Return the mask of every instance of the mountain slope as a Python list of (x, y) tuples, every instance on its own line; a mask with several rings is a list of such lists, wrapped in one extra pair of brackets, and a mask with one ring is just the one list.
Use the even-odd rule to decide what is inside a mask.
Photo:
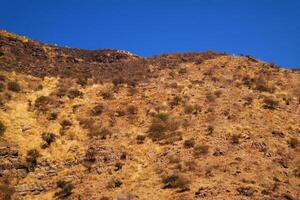
[(0, 94), (1, 100), (0, 123), (0, 193), (8, 199), (119, 199), (187, 199), (299, 199), (300, 171), (299, 139), (300, 135), (300, 72), (278, 68), (274, 65), (257, 60), (251, 57), (238, 57), (216, 52), (173, 54), (144, 58), (123, 51), (113, 50), (105, 50), (93, 51), (58, 47), (41, 43), (13, 34), (2, 31), (0, 35)]

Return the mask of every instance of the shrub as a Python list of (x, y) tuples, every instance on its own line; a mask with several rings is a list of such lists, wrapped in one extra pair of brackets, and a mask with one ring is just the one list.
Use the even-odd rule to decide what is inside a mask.
[(232, 136), (231, 134), (230, 140), (231, 144), (239, 144), (240, 135), (238, 134), (233, 134)]
[(184, 110), (185, 114), (189, 114), (193, 113), (194, 109), (194, 106), (190, 105), (185, 105)]
[(176, 188), (180, 189), (181, 193), (182, 192), (190, 189), (189, 188), (190, 181), (183, 176), (179, 174), (173, 174), (171, 175), (170, 175), (163, 177), (162, 181), (164, 185), (163, 188), (164, 189), (172, 189)]
[(114, 86), (117, 86), (124, 83), (126, 81), (121, 77), (113, 79), (112, 83), (113, 83)]
[(153, 122), (150, 126), (148, 132), (149, 132), (148, 137), (149, 137), (154, 141), (156, 141), (164, 139), (166, 130), (166, 128), (164, 124), (160, 122)]
[(193, 139), (187, 139), (189, 140), (185, 140), (184, 143), (184, 148), (190, 148), (194, 147), (195, 143), (195, 140)]
[(293, 148), (297, 148), (298, 145), (299, 147), (299, 143), (300, 143), (298, 139), (294, 137), (293, 137), (291, 138), (287, 141), (287, 142), (289, 146), (289, 147)]
[(54, 112), (50, 113), (50, 114), (47, 119), (50, 120), (56, 120), (58, 116), (58, 113), (57, 112)]
[(76, 83), (82, 86), (85, 86), (87, 83), (87, 78), (85, 77), (81, 77), (77, 79)]
[(164, 122), (166, 122), (169, 118), (169, 114), (165, 113), (159, 113), (155, 115), (155, 117)]
[(132, 115), (139, 113), (138, 112), (138, 108), (137, 107), (133, 105), (129, 105), (127, 109), (127, 112)]
[(94, 126), (95, 121), (93, 119), (89, 118), (81, 118), (77, 119), (79, 120), (80, 127), (81, 125), (84, 129), (88, 129), (91, 130), (95, 127)]
[(0, 75), (0, 81), (4, 82), (6, 79), (7, 78), (3, 75)]
[(58, 196), (59, 198), (63, 198), (68, 196), (72, 194), (72, 190), (74, 189), (74, 185), (71, 183), (70, 183), (63, 181), (58, 181), (57, 183), (57, 187), (58, 187), (62, 190), (56, 193), (55, 192), (55, 196)]
[(108, 91), (103, 91), (99, 94), (101, 95), (103, 99), (109, 100), (113, 99), (113, 95), (112, 92)]
[(85, 158), (84, 160), (88, 162), (95, 162), (96, 160), (96, 152), (94, 148), (93, 147), (89, 147), (87, 151), (86, 150)]
[(121, 187), (122, 183), (123, 184), (121, 180), (117, 179), (113, 179), (115, 178), (111, 179), (110, 182), (109, 180), (106, 187), (109, 189), (111, 189)]
[(132, 87), (128, 88), (128, 96), (133, 96), (139, 91), (135, 88)]
[(66, 129), (70, 127), (71, 125), (72, 127), (72, 122), (70, 120), (64, 119), (64, 120), (60, 122), (60, 126), (61, 125), (63, 129)]
[(51, 98), (47, 96), (42, 96), (38, 97), (35, 101), (35, 108), (39, 111), (45, 112), (46, 111), (56, 104), (56, 101)]
[(255, 191), (253, 188), (249, 187), (239, 187), (238, 189), (237, 187), (237, 192), (238, 190), (239, 194), (246, 196), (253, 196), (253, 195)]
[(68, 97), (71, 99), (73, 99), (77, 97), (83, 97), (83, 93), (80, 91), (76, 89), (72, 89), (68, 91)]
[(4, 84), (0, 82), (0, 92), (3, 92), (5, 88), (5, 85)]
[(55, 134), (51, 133), (46, 133), (46, 132), (42, 134), (42, 138), (45, 142), (46, 143), (42, 145), (42, 148), (45, 148), (52, 144), (54, 142), (56, 138)]
[(206, 93), (206, 98), (207, 102), (214, 102), (215, 101), (215, 97), (211, 92), (207, 92), (209, 93)]
[(210, 124), (207, 128), (207, 132), (210, 134), (212, 134), (214, 130), (214, 127), (211, 125)]
[(137, 143), (138, 144), (142, 144), (144, 141), (146, 137), (143, 135), (137, 135), (136, 139)]
[(108, 128), (104, 128), (98, 129), (99, 128), (96, 128), (92, 129), (89, 133), (89, 135), (92, 137), (100, 137), (100, 139), (106, 139), (106, 138), (111, 136), (112, 134), (112, 133)]
[(278, 102), (269, 97), (265, 97), (263, 101), (264, 105), (262, 106), (266, 109), (270, 109), (272, 110), (277, 108), (278, 106)]
[(36, 149), (32, 149), (27, 152), (26, 161), (28, 171), (33, 171), (37, 164), (37, 159), (40, 155), (38, 151)]
[(4, 135), (4, 134), (6, 130), (6, 126), (0, 121), (0, 136)]
[(269, 87), (265, 79), (261, 77), (257, 77), (259, 78), (255, 79), (255, 85), (254, 89), (258, 90), (260, 92), (274, 92), (274, 89)]
[(179, 96), (175, 96), (169, 103), (169, 104), (171, 107), (178, 106), (182, 100), (183, 99)]
[(102, 114), (104, 110), (104, 106), (101, 104), (96, 105), (91, 111), (91, 114), (95, 116)]
[(198, 158), (198, 157), (208, 154), (208, 151), (209, 147), (210, 146), (201, 144), (196, 146), (195, 146), (193, 150), (193, 153), (194, 157)]
[(21, 88), (18, 82), (11, 81), (7, 83), (7, 86), (8, 90), (15, 92), (20, 92), (21, 90)]
[(214, 92), (214, 94), (216, 97), (220, 97), (222, 93), (222, 91), (220, 90), (218, 90)]

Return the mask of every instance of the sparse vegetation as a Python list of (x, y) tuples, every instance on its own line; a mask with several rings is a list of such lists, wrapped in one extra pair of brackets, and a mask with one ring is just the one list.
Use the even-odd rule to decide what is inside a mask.
[(155, 141), (159, 140), (164, 139), (166, 130), (165, 124), (164, 124), (161, 122), (153, 122), (150, 126), (148, 131), (149, 131), (148, 137), (149, 137), (154, 141)]
[(99, 104), (94, 107), (93, 108), (91, 111), (91, 113), (93, 116), (97, 116), (103, 113), (105, 108), (103, 104)]
[(289, 147), (294, 148), (294, 149), (298, 147), (300, 143), (298, 139), (299, 138), (293, 137), (291, 137), (287, 142), (289, 146)]
[(114, 98), (112, 97), (114, 97), (112, 92), (108, 91), (103, 91), (99, 94), (101, 95), (103, 99), (110, 100)]
[(142, 144), (144, 141), (146, 137), (143, 135), (137, 135), (136, 139), (137, 143), (138, 144)]
[(38, 97), (35, 101), (35, 107), (38, 111), (45, 112), (47, 111), (52, 107), (56, 105), (56, 101), (48, 96), (42, 96)]
[(72, 89), (68, 91), (68, 97), (71, 99), (75, 99), (73, 98), (81, 97), (79, 98), (83, 97), (83, 93), (80, 91), (76, 89)]
[(168, 122), (167, 121), (169, 118), (169, 114), (167, 113), (158, 113), (158, 115), (157, 113), (155, 117), (164, 122)]
[(72, 122), (70, 120), (66, 119), (65, 119), (61, 121), (60, 124), (61, 125), (63, 129), (67, 129), (71, 127), (72, 126)]
[(179, 192), (181, 192), (189, 190), (189, 187), (190, 181), (182, 175), (180, 174), (173, 174), (171, 175), (170, 175), (163, 177), (162, 181), (164, 185), (163, 188), (164, 189), (179, 189)]
[(111, 136), (112, 134), (112, 133), (109, 129), (104, 127), (105, 128), (95, 128), (91, 130), (90, 129), (89, 136), (92, 137), (99, 137), (101, 139), (106, 139), (106, 138)]
[(241, 138), (240, 134), (233, 134), (232, 136), (231, 134), (230, 140), (231, 144), (239, 144), (240, 142), (240, 136)]
[(193, 139), (187, 139), (189, 140), (185, 140), (184, 143), (184, 147), (186, 148), (190, 148), (194, 147), (195, 143), (195, 140)]
[(54, 142), (56, 138), (55, 134), (46, 132), (42, 134), (42, 138), (45, 142), (46, 143), (41, 146), (44, 148), (45, 148), (49, 146), (50, 144)]
[(74, 185), (72, 183), (63, 181), (58, 181), (57, 183), (57, 187), (61, 189), (59, 192), (55, 193), (55, 197), (56, 196), (60, 198), (64, 198), (71, 195), (72, 193), (73, 188), (74, 190)]
[(138, 113), (138, 108), (134, 105), (129, 105), (127, 108), (127, 113), (131, 115), (134, 115)]
[(21, 87), (18, 82), (13, 81), (9, 81), (7, 84), (7, 89), (14, 92), (20, 92), (21, 91)]
[(194, 112), (194, 106), (189, 104), (187, 104), (186, 106), (185, 104), (184, 110), (185, 114), (190, 114)]
[(27, 152), (26, 161), (28, 171), (33, 171), (37, 164), (37, 159), (40, 155), (38, 151), (39, 150), (33, 149), (32, 149)]
[(197, 158), (201, 157), (202, 156), (207, 155), (209, 151), (207, 150), (209, 150), (209, 146), (207, 145), (202, 144), (198, 144), (198, 145), (194, 147), (193, 152), (194, 157)]
[(265, 97), (263, 100), (264, 105), (263, 106), (265, 109), (269, 109), (273, 110), (277, 108), (278, 106), (278, 102), (273, 99), (269, 97)]
[(6, 130), (6, 126), (0, 121), (0, 136), (3, 136)]

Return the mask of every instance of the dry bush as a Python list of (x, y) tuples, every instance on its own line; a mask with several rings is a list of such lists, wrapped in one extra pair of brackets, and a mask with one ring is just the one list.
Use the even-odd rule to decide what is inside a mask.
[(195, 158), (198, 158), (202, 156), (207, 155), (209, 151), (207, 150), (209, 150), (209, 146), (208, 145), (200, 144), (196, 146), (195, 146), (193, 150), (193, 154)]
[(167, 121), (169, 118), (169, 114), (167, 113), (159, 113), (155, 115), (156, 118), (164, 122), (168, 122)]
[(182, 98), (179, 96), (175, 96), (169, 103), (169, 104), (172, 108), (176, 106), (180, 105), (181, 101), (182, 103)]
[(142, 144), (144, 141), (146, 137), (143, 135), (137, 135), (136, 140), (137, 144)]
[(294, 149), (298, 147), (300, 143), (298, 139), (299, 138), (293, 137), (291, 138), (287, 141), (287, 142), (289, 146), (289, 147), (294, 148)]
[(133, 96), (137, 94), (138, 93), (138, 89), (131, 87), (129, 87), (128, 90), (128, 96)]
[(162, 179), (163, 185), (164, 183), (163, 189), (179, 189), (180, 191), (181, 192), (189, 190), (189, 186), (190, 182), (187, 178), (180, 174), (174, 173), (175, 174), (164, 176)]
[(241, 137), (240, 134), (234, 134), (232, 135), (231, 135), (230, 139), (230, 143), (233, 144), (238, 144), (241, 142), (239, 141)]
[(214, 126), (210, 125), (208, 126), (206, 132), (207, 130), (208, 134), (212, 134), (214, 130)]
[(124, 78), (120, 77), (116, 78), (115, 77), (112, 81), (112, 82), (115, 87), (121, 84), (125, 83), (125, 82)]
[(248, 196), (249, 197), (254, 196), (252, 195), (256, 192), (255, 191), (253, 188), (249, 187), (246, 187), (240, 186), (242, 187), (237, 188), (238, 193), (244, 196)]
[(185, 114), (192, 114), (193, 113), (195, 109), (193, 105), (187, 104), (186, 106), (185, 104), (184, 110)]
[(216, 98), (215, 98), (214, 94), (211, 93), (211, 92), (207, 92), (209, 93), (206, 93), (206, 101), (209, 102), (214, 102)]
[(46, 143), (42, 145), (42, 148), (45, 148), (49, 146), (50, 144), (54, 142), (56, 138), (55, 134), (51, 133), (48, 133), (46, 132), (42, 134), (42, 138), (45, 142)]
[(166, 133), (166, 128), (164, 123), (160, 122), (153, 122), (150, 126), (148, 130), (149, 133), (148, 136), (150, 138), (154, 141), (156, 141), (164, 139), (166, 134), (165, 131)]
[(9, 181), (7, 180), (1, 180), (2, 183), (0, 183), (0, 199), (7, 200), (11, 200), (13, 195), (15, 192), (15, 188), (11, 186), (10, 185)]
[(189, 140), (185, 140), (183, 145), (185, 149), (186, 148), (190, 148), (194, 147), (195, 143), (195, 140), (193, 139), (187, 139)]
[(214, 94), (216, 97), (220, 97), (222, 95), (222, 91), (220, 90), (216, 90), (214, 93)]
[(269, 86), (267, 81), (261, 76), (257, 78), (253, 81), (255, 81), (254, 84), (255, 84), (254, 89), (259, 91), (260, 92), (266, 92), (273, 93), (275, 89), (276, 88), (272, 87)]
[(49, 110), (50, 108), (55, 107), (58, 105), (57, 101), (52, 98), (48, 96), (42, 96), (38, 97), (35, 101), (35, 107), (38, 111), (45, 112)]
[(78, 84), (82, 86), (88, 85), (87, 84), (87, 78), (85, 77), (79, 77), (76, 82)]
[(111, 189), (117, 188), (121, 187), (123, 183), (120, 179), (113, 178), (109, 180), (106, 186), (106, 188)]
[(28, 151), (27, 150), (26, 163), (28, 171), (33, 171), (37, 164), (37, 159), (40, 155), (38, 151), (39, 150), (33, 149), (32, 149)]
[(103, 104), (99, 104), (95, 106), (94, 106), (92, 110), (91, 109), (91, 113), (94, 117), (95, 116), (102, 114), (105, 108)]
[(79, 98), (83, 97), (83, 93), (80, 91), (76, 89), (72, 89), (68, 91), (68, 95), (67, 96), (71, 99), (75, 99), (73, 98), (81, 97)]
[(47, 118), (49, 120), (56, 120), (58, 116), (58, 113), (56, 112), (51, 112)]
[(127, 113), (131, 115), (134, 115), (138, 113), (138, 108), (134, 105), (129, 105), (127, 108)]
[(95, 127), (94, 126), (95, 121), (91, 118), (79, 118), (78, 120), (81, 127), (85, 129), (91, 130)]
[(265, 97), (263, 100), (264, 106), (263, 104), (263, 108), (268, 109), (274, 110), (275, 109), (278, 107), (278, 101), (275, 100), (270, 97)]
[(0, 92), (3, 92), (5, 89), (5, 85), (4, 84), (0, 82)]
[(58, 181), (57, 183), (57, 187), (61, 189), (60, 191), (55, 193), (55, 197), (56, 196), (59, 198), (64, 198), (71, 195), (72, 193), (73, 188), (74, 190), (74, 185), (72, 183), (63, 181)]
[(91, 147), (89, 147), (86, 152), (85, 155), (84, 161), (85, 160), (87, 162), (88, 162), (92, 163), (96, 161), (96, 153), (95, 148)]
[(69, 120), (65, 119), (61, 121), (60, 124), (61, 125), (63, 129), (67, 129), (72, 126), (72, 122)]
[(9, 90), (15, 92), (20, 92), (21, 90), (21, 88), (18, 82), (13, 81), (9, 81), (7, 84), (8, 91)]
[(5, 131), (6, 131), (6, 127), (3, 123), (3, 122), (0, 121), (0, 136), (4, 135)]
[(96, 128), (91, 129), (88, 134), (91, 137), (97, 137), (97, 138), (99, 137), (101, 139), (106, 139), (107, 137), (111, 137), (112, 133), (109, 129), (104, 127), (105, 128), (98, 128), (94, 127)]
[(5, 82), (7, 78), (5, 78), (7, 77), (1, 74), (0, 77), (0, 81), (4, 82), (4, 80)]
[(114, 98), (112, 97), (114, 97), (112, 92), (107, 90), (108, 91), (103, 91), (100, 93), (100, 97), (101, 95), (103, 99), (110, 100)]

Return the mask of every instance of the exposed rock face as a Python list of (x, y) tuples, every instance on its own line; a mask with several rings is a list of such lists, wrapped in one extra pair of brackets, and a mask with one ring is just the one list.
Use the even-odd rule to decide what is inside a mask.
[(165, 199), (185, 200), (198, 199), (300, 199), (299, 191), (300, 179), (300, 88), (300, 73), (296, 70), (281, 69), (272, 64), (266, 63), (249, 56), (233, 56), (216, 52), (170, 54), (144, 58), (119, 50), (85, 50), (59, 47), (42, 43), (0, 30), (0, 196), (6, 199), (95, 199), (108, 200)]

